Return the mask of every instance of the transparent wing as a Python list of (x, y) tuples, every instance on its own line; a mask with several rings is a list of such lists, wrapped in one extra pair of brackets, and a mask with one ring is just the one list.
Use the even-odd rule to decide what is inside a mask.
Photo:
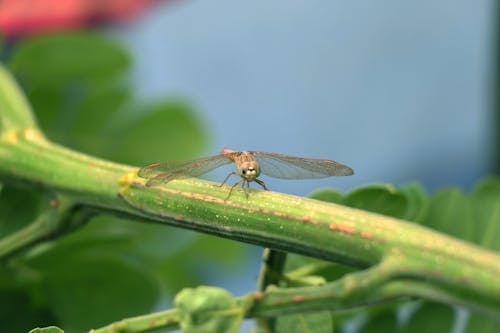
[(142, 168), (137, 172), (140, 177), (148, 179), (147, 186), (151, 186), (169, 182), (174, 179), (194, 177), (204, 174), (223, 165), (233, 162), (231, 158), (232, 154), (225, 154), (190, 160), (180, 161), (170, 161), (153, 163)]
[(261, 152), (250, 152), (254, 157), (256, 161), (260, 164), (261, 171), (262, 173), (276, 178), (289, 179), (323, 178), (331, 176), (345, 176), (353, 174), (353, 170), (349, 167), (331, 160), (304, 158), (290, 156), (278, 154)]

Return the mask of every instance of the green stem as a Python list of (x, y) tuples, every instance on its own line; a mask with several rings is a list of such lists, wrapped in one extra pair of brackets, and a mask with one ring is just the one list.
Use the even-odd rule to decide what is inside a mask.
[[(241, 312), (248, 318), (272, 318), (290, 314), (322, 310), (333, 311), (344, 311), (361, 306), (406, 298), (412, 295), (412, 290), (416, 290), (420, 294), (434, 295), (433, 287), (429, 288), (423, 282), (407, 282), (401, 281), (384, 284), (391, 272), (387, 264), (382, 264), (361, 272), (349, 274), (338, 280), (318, 287), (280, 288), (269, 288), (263, 292), (255, 292), (243, 297), (237, 298), (233, 308), (224, 309), (225, 313), (233, 315)], [(91, 331), (91, 333), (118, 332), (147, 332), (151, 330), (163, 329), (169, 331), (179, 328), (179, 318), (176, 310), (168, 310), (157, 314), (126, 319), (99, 329)]]
[(76, 204), (126, 214), (136, 218), (146, 219), (242, 241), (285, 252), (293, 252), (359, 267), (369, 267), (390, 258), (394, 263), (394, 278), (420, 280), (425, 280), (433, 286), (453, 295), (472, 308), (482, 308), (486, 312), (500, 312), (500, 258), (498, 254), (405, 221), (333, 204), (267, 191), (252, 190), (248, 200), (242, 193), (236, 192), (226, 201), (228, 187), (218, 187), (213, 183), (195, 179), (175, 180), (162, 187), (146, 188), (143, 181), (136, 176), (136, 168), (115, 164), (71, 151), (47, 141), (34, 128), (21, 131), (11, 131), (0, 137), (0, 177), (9, 180), (15, 179), (42, 185), (69, 197)]
[(70, 232), (86, 223), (95, 213), (85, 207), (75, 207), (72, 202), (66, 199), (48, 194), (40, 213), (33, 222), (5, 237), (0, 239), (0, 258), (4, 259), (11, 256), (25, 248), (29, 248), (40, 242), (54, 238)]
[(267, 248), (263, 250), (262, 260), (261, 271), (259, 275), (258, 284), (258, 290), (263, 291), (270, 285), (277, 285), (280, 280), (282, 279), (287, 255), (285, 252), (275, 251)]
[[(137, 168), (109, 162), (72, 151), (49, 141), (36, 129), (28, 105), (6, 72), (0, 68), (0, 181), (5, 182), (21, 182), (44, 187), (63, 196), (74, 205), (97, 211), (125, 214), (132, 218), (149, 220), (254, 244), (282, 252), (292, 252), (362, 268), (369, 274), (375, 266), (381, 280), (380, 290), (396, 282), (407, 283), (411, 286), (424, 281), (444, 303), (453, 300), (470, 308), (500, 317), (500, 255), (412, 223), (347, 207), (274, 192), (251, 190), (249, 199), (237, 189), (227, 201), (228, 186), (220, 187), (213, 183), (196, 179), (174, 180), (164, 186), (147, 188), (136, 173)], [(265, 303), (268, 309), (264, 311), (261, 305), (249, 311), (255, 315), (269, 315), (279, 310), (283, 303)], [(33, 226), (28, 241), (43, 239), (47, 230)], [(4, 249), (4, 253), (10, 253), (27, 244), (10, 239)], [(317, 309), (315, 303), (297, 302), (298, 298), (290, 298), (291, 302), (306, 306), (298, 308), (305, 310)], [(401, 289), (402, 297), (412, 292)], [(333, 303), (337, 294), (332, 293)], [(318, 308), (326, 304), (319, 302)]]
[(35, 122), (31, 109), (26, 99), (10, 74), (4, 67), (0, 65), (0, 85), (1, 89), (0, 98), (0, 132), (20, 128), (35, 127)]
[(69, 231), (75, 228), (75, 224), (81, 225), (82, 221), (76, 218), (80, 215), (72, 211), (71, 213), (72, 203), (67, 200), (59, 197), (50, 191), (46, 191), (42, 200), (43, 200), (38, 216), (28, 225), (0, 239), (0, 258), (4, 259), (23, 249), (31, 246), (40, 241), (52, 238), (56, 235)]
[[(261, 270), (259, 274), (258, 283), (258, 291), (264, 291), (269, 285), (278, 285), (279, 281), (282, 279), (286, 262), (287, 254), (284, 252), (277, 251), (265, 248), (263, 252)], [(258, 322), (259, 326), (267, 331), (271, 332), (275, 332), (275, 326), (276, 322), (275, 318), (266, 318)]]
[(166, 331), (172, 331), (179, 328), (179, 318), (176, 310), (165, 311), (136, 317), (124, 319), (101, 328), (90, 330), (90, 333), (121, 333), (144, 332), (151, 332), (159, 330)]

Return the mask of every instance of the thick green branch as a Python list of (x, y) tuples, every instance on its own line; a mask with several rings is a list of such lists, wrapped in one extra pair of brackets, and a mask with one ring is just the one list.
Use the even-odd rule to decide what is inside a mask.
[(228, 187), (220, 188), (213, 183), (196, 179), (174, 180), (164, 187), (146, 188), (142, 180), (135, 175), (136, 168), (115, 164), (71, 151), (47, 141), (34, 129), (8, 131), (0, 137), (0, 177), (4, 180), (20, 180), (48, 187), (70, 198), (74, 203), (108, 211), (120, 212), (138, 218), (146, 219), (242, 241), (285, 252), (294, 252), (360, 267), (368, 267), (389, 259), (397, 264), (392, 266), (391, 278), (418, 281), (422, 280), (472, 308), (481, 308), (488, 312), (500, 312), (500, 255), (430, 230), (415, 224), (355, 209), (304, 198), (253, 189), (248, 200), (242, 193), (236, 192), (226, 202)]
[[(121, 214), (238, 240), (283, 252), (294, 252), (362, 268), (381, 267), (388, 272), (381, 275), (380, 291), (399, 282), (399, 288), (393, 287), (391, 296), (412, 295), (412, 289), (405, 293), (401, 286), (422, 286), (421, 281), (425, 281), (426, 289), (419, 287), (420, 293), (428, 297), (439, 297), (444, 302), (453, 301), (500, 318), (500, 258), (498, 254), (433, 231), (415, 224), (359, 210), (300, 197), (251, 189), (249, 200), (238, 190), (227, 200), (228, 187), (218, 187), (213, 183), (195, 179), (175, 180), (162, 187), (146, 188), (143, 181), (136, 174), (137, 168), (113, 163), (75, 152), (48, 141), (36, 128), (26, 101), (5, 71), (0, 68), (0, 181), (5, 182), (22, 182), (44, 187), (65, 197), (72, 205)], [(44, 237), (45, 228), (34, 228), (30, 233), (30, 243)], [(7, 251), (11, 252), (27, 244), (10, 240)], [(311, 302), (306, 308), (311, 309)]]

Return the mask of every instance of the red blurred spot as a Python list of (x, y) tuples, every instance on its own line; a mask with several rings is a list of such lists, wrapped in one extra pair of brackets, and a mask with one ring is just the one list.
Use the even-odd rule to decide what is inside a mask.
[(61, 30), (71, 28), (76, 28), (91, 25), (95, 23), (127, 21), (135, 17), (158, 0), (39, 0), (35, 1), (25, 0), (4, 0), (0, 2), (0, 29), (2, 34), (8, 38), (34, 34), (44, 32)]
[(304, 300), (305, 299), (304, 296), (298, 295), (294, 295), (296, 296), (292, 296), (292, 298), (291, 298), (293, 302), (300, 302)]
[(332, 230), (336, 230), (349, 234), (354, 234), (355, 232), (355, 231), (352, 227), (345, 225), (341, 225), (332, 223), (329, 225), (329, 229)]
[(373, 239), (374, 235), (373, 237), (373, 234), (367, 231), (361, 231), (361, 234), (360, 232), (361, 237), (368, 239)]

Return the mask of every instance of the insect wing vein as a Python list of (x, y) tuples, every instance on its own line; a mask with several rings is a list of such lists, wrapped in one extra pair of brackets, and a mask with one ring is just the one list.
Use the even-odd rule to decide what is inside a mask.
[(170, 161), (153, 163), (140, 169), (138, 175), (143, 178), (149, 179), (147, 185), (149, 186), (162, 183), (166, 183), (173, 179), (199, 176), (223, 165), (231, 163), (233, 161), (229, 158), (229, 154), (212, 156), (198, 159), (181, 161)]
[(353, 174), (353, 170), (346, 166), (331, 160), (327, 160), (307, 158), (303, 158), (271, 153), (259, 152), (251, 152), (259, 164), (260, 164), (261, 172), (269, 176), (277, 178), (288, 179), (322, 178), (332, 176), (345, 176)]

